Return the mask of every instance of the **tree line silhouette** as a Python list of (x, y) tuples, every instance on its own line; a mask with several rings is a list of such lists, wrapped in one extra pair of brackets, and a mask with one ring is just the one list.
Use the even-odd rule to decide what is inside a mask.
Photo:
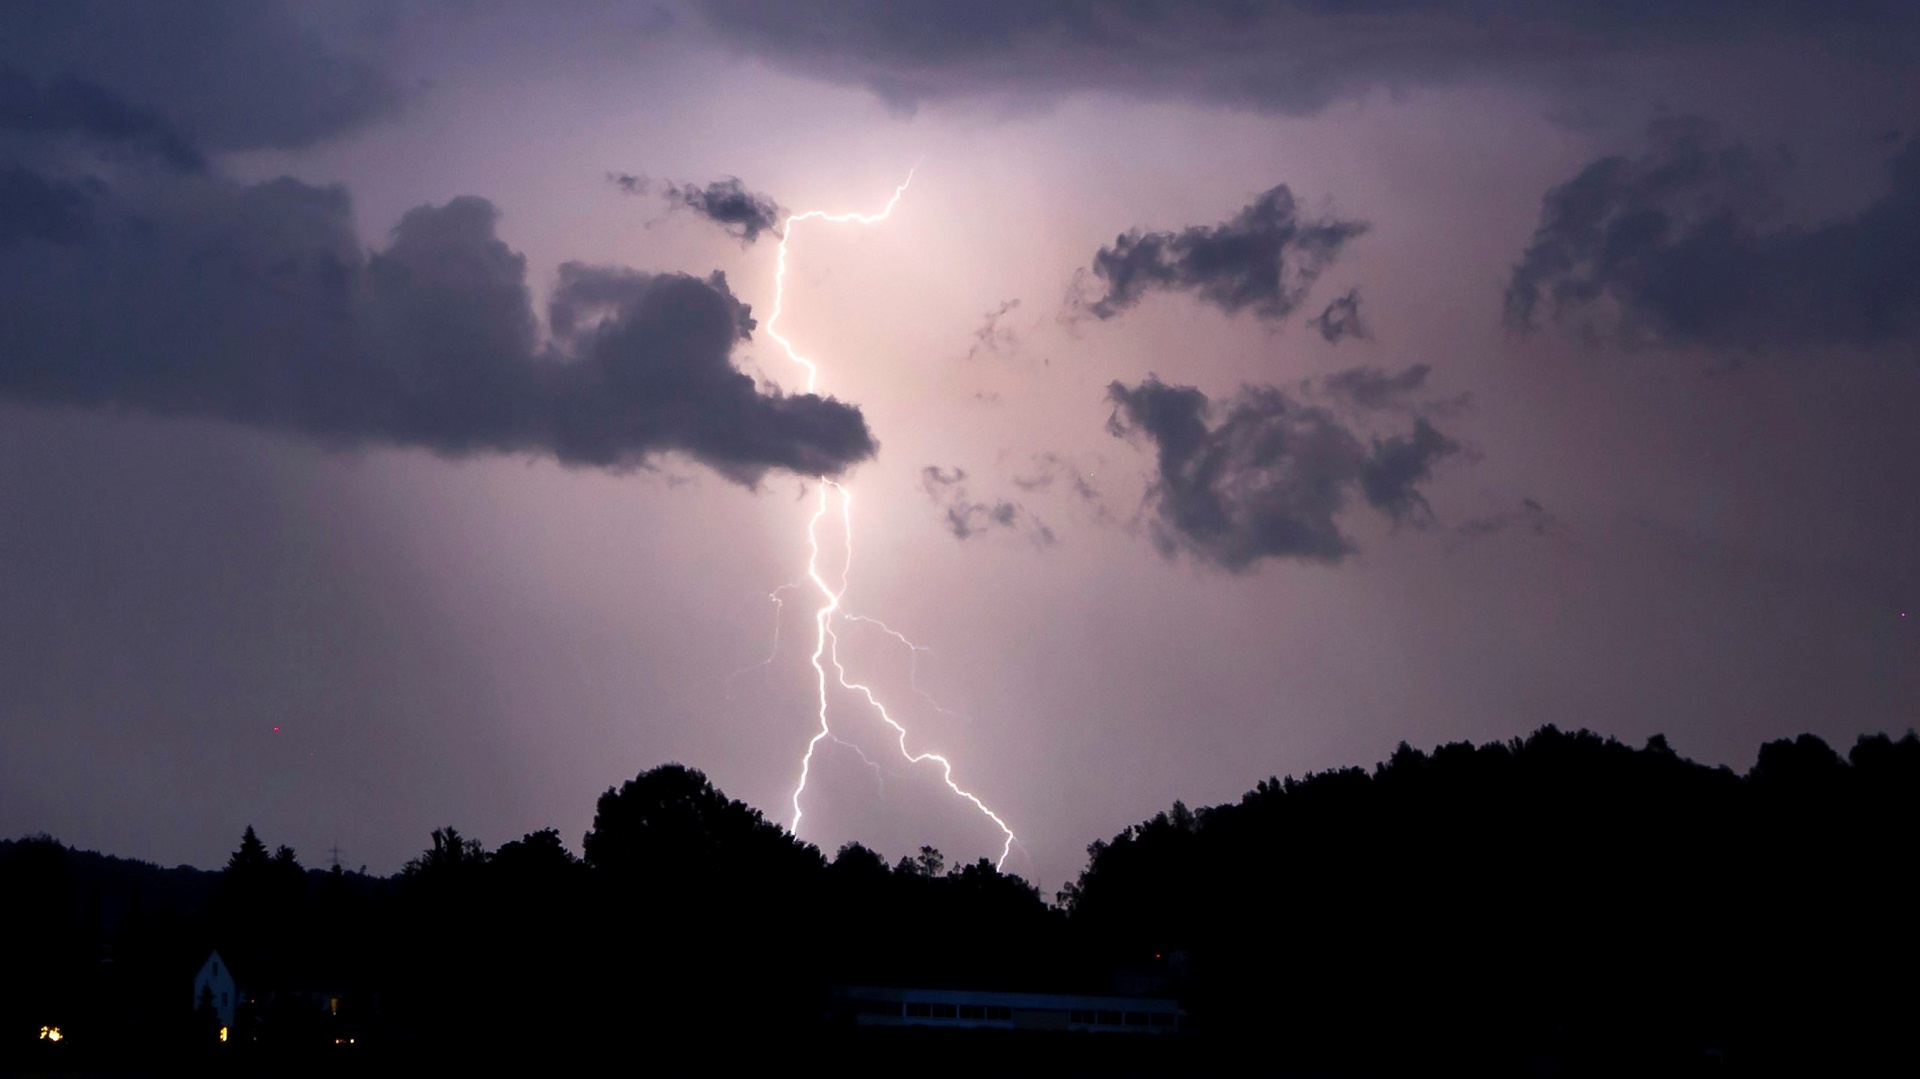
[[(447, 826), (393, 878), (303, 868), (290, 848), (269, 849), (250, 828), (218, 874), (168, 870), (65, 848), (45, 836), (0, 845), (0, 880), (15, 899), (5, 952), (0, 1064), (63, 1052), (69, 1059), (247, 1061), (349, 1053), (362, 1060), (502, 1060), (503, 1054), (555, 1057), (641, 1044), (723, 1056), (858, 1041), (832, 1003), (833, 986), (870, 985), (1177, 997), (1188, 1014), (1186, 1033), (1153, 1050), (1099, 1048), (1118, 1069), (1212, 1068), (1250, 1060), (1277, 1074), (1402, 1074), (1449, 1065), (1488, 1074), (1840, 1074), (1915, 1063), (1916, 897), (1911, 875), (1920, 806), (1920, 738), (1862, 737), (1844, 759), (1815, 736), (1767, 743), (1746, 775), (1683, 760), (1658, 736), (1641, 748), (1549, 726), (1512, 742), (1399, 749), (1381, 764), (1264, 781), (1234, 804), (1163, 812), (1089, 848), (1086, 869), (1052, 898), (984, 859), (950, 868), (931, 846), (893, 862), (856, 843), (828, 858), (682, 764), (659, 766), (603, 794), (577, 857), (552, 828), (489, 849)], [(207, 1000), (190, 1001), (193, 971), (217, 947), (249, 998), (222, 1045)], [(1100, 1035), (1057, 1038), (1021, 1058), (1086, 1062)], [(941, 1049), (949, 1062), (1006, 1044), (979, 1034)], [(47, 1025), (65, 1032), (57, 1046), (36, 1035)]]

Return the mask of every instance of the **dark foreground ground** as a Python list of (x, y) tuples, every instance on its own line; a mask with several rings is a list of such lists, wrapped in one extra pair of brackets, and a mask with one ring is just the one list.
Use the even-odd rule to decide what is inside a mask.
[(1194, 1034), (1135, 1036), (1008, 1031), (869, 1030), (800, 1031), (757, 1028), (746, 1022), (737, 1028), (700, 1031), (644, 1029), (596, 1045), (555, 1023), (544, 1046), (503, 1036), (500, 1044), (467, 1047), (343, 1046), (328, 1052), (292, 1054), (242, 1046), (175, 1054), (147, 1054), (134, 1047), (47, 1047), (0, 1067), (9, 1076), (370, 1074), (471, 1072), (567, 1075), (619, 1070), (638, 1074), (838, 1075), (1101, 1076), (1258, 1075), (1291, 1077), (1437, 1075), (1512, 1076), (1675, 1076), (1900, 1075), (1862, 1060), (1835, 1061), (1831, 1069), (1813, 1061), (1729, 1060), (1716, 1051), (1598, 1044), (1429, 1053), (1384, 1037), (1332, 1059), (1308, 1060), (1291, 1051), (1282, 1023), (1267, 1038), (1227, 1039)]

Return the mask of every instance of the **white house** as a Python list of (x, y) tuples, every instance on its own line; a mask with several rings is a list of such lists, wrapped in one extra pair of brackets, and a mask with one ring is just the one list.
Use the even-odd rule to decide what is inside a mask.
[(234, 1026), (235, 1013), (240, 1000), (239, 990), (231, 970), (218, 951), (214, 950), (202, 965), (194, 980), (194, 1005), (196, 1009), (205, 1003), (210, 1005), (224, 1029)]

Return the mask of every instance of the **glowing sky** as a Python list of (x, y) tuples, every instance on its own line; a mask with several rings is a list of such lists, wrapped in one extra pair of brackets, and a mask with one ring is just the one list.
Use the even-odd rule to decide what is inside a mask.
[[(1021, 837), (1006, 866), (1052, 888), (1081, 868), (1084, 846), (1170, 804), (1230, 800), (1266, 776), (1379, 760), (1397, 744), (1508, 738), (1549, 722), (1639, 741), (1662, 731), (1680, 753), (1745, 770), (1760, 740), (1811, 730), (1840, 743), (1920, 716), (1920, 473), (1920, 22), (1900, 5), (1782, 3), (1735, 24), (1715, 6), (1420, 0), (1398, 5), (834, 4), (802, 26), (774, 2), (608, 3), (192, 5), (168, 20), (125, 5), (13, 6), (0, 16), (0, 828), (165, 862), (218, 863), (250, 822), (266, 840), (392, 872), (445, 823), (494, 845), (551, 824), (577, 842), (600, 790), (674, 759), (783, 822), (815, 715), (811, 595), (769, 592), (803, 578), (817, 472), (838, 468), (857, 496), (859, 540), (845, 604), (925, 646), (915, 654), (871, 623), (840, 624), (844, 657)], [(999, 830), (898, 754), (854, 697), (835, 694), (836, 724), (878, 764), (823, 742), (808, 788), (805, 837), (828, 850), (858, 838), (894, 858), (932, 842), (953, 861), (998, 855)], [(918, 166), (884, 228), (801, 226), (779, 329), (820, 366), (818, 401), (768, 332), (777, 240), (709, 220), (681, 194), (730, 177), (787, 212), (873, 210)], [(1354, 289), (1362, 335), (1314, 323)]]

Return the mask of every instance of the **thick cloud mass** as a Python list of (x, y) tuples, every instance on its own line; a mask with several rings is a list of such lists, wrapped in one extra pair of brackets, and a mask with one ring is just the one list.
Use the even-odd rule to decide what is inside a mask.
[(84, 233), (90, 223), (88, 191), (80, 184), (44, 176), (24, 168), (0, 164), (0, 250), (20, 240), (35, 239), (57, 242), (73, 242)]
[(1264, 558), (1290, 558), (1335, 563), (1356, 549), (1335, 520), (1354, 492), (1398, 523), (1425, 524), (1431, 514), (1417, 486), (1430, 478), (1435, 463), (1457, 451), (1458, 445), (1418, 417), (1410, 434), (1365, 442), (1326, 409), (1302, 404), (1275, 387), (1244, 387), (1232, 401), (1216, 406), (1197, 388), (1169, 385), (1151, 377), (1136, 387), (1113, 382), (1107, 395), (1116, 408), (1108, 428), (1116, 436), (1145, 438), (1157, 451), (1157, 478), (1147, 493), (1158, 545), (1167, 556), (1182, 550), (1199, 560), (1234, 572), (1246, 572)]
[(67, 136), (143, 146), (174, 167), (191, 172), (205, 167), (202, 157), (171, 122), (151, 110), (134, 104), (104, 86), (69, 77), (55, 79), (43, 87), (24, 73), (0, 63), (0, 133), (17, 132), (37, 136)]
[[(632, 466), (659, 452), (683, 452), (749, 485), (770, 468), (834, 475), (875, 451), (859, 411), (818, 395), (763, 394), (730, 360), (754, 323), (718, 273), (708, 279), (566, 265), (552, 303), (550, 340), (542, 341), (521, 257), (495, 236), (495, 207), (473, 196), (408, 212), (383, 251), (360, 250), (344, 189), (283, 180), (245, 186), (210, 170), (196, 143), (220, 149), (304, 146), (382, 114), (396, 95), (374, 69), (341, 56), (276, 3), (209, 1), (170, 5), (72, 3), (8, 8), (0, 17), (0, 393), (37, 402), (133, 408), (286, 430), (337, 442), (381, 442), (459, 454), (482, 451), (544, 453), (575, 465)], [(726, 180), (703, 189), (671, 188), (672, 197), (752, 239), (767, 227), (772, 204)]]
[[(572, 364), (545, 367), (553, 381), (553, 450), (564, 460), (617, 465), (642, 448), (681, 450), (740, 481), (752, 483), (770, 466), (811, 475), (835, 474), (874, 453), (877, 448), (858, 409), (818, 395), (761, 394), (750, 377), (732, 366), (729, 352), (754, 326), (747, 307), (732, 296), (721, 273), (702, 280), (679, 274), (659, 274), (564, 265), (550, 320), (562, 345), (577, 357)], [(610, 314), (605, 321), (589, 325), (583, 318), (597, 310)]]
[(1699, 121), (1673, 121), (1652, 129), (1653, 148), (1638, 158), (1610, 157), (1595, 162), (1547, 195), (1533, 241), (1513, 271), (1505, 302), (1506, 323), (1516, 329), (1532, 329), (1545, 318), (1583, 320), (1590, 333), (1643, 343), (1773, 349), (1826, 344), (1869, 346), (1920, 334), (1920, 140), (1908, 142), (1889, 162), (1890, 190), (1860, 212), (1813, 227), (1766, 227), (1776, 203), (1773, 178), (1785, 162), (1742, 146), (1722, 143), (1711, 126)]
[(1347, 242), (1366, 231), (1366, 223), (1340, 220), (1302, 221), (1290, 189), (1281, 184), (1266, 192), (1228, 221), (1214, 226), (1192, 226), (1177, 232), (1128, 232), (1095, 253), (1091, 270), (1106, 291), (1086, 305), (1097, 318), (1108, 319), (1137, 304), (1150, 291), (1186, 291), (1229, 314), (1250, 310), (1261, 319), (1285, 319), (1304, 299), (1314, 282)]
[(109, 98), (142, 102), (141, 108), (120, 117), (153, 117), (184, 130), (196, 144), (216, 149), (285, 148), (311, 144), (391, 113), (402, 96), (393, 80), (371, 63), (345, 54), (276, 0), (188, 0), (178, 3), (124, 3), (113, 0), (61, 0), (57, 3), (14, 3), (0, 10), (0, 67), (12, 66), (53, 83), (48, 92), (74, 106), (76, 94), (94, 96), (94, 102), (78, 102), (81, 113)]
[(682, 451), (747, 484), (770, 468), (833, 474), (874, 453), (874, 443), (857, 409), (813, 395), (765, 395), (731, 363), (731, 351), (754, 324), (723, 279), (566, 266), (552, 305), (553, 342), (541, 346), (520, 256), (495, 237), (496, 212), (488, 201), (470, 196), (407, 213), (385, 250), (363, 254), (353, 236), (346, 192), (285, 179), (251, 186), (203, 176), (149, 182), (125, 203), (97, 182), (82, 224), (52, 228), (70, 208), (54, 188), (53, 215), (22, 216), (14, 206), (47, 195), (13, 173), (0, 172), (0, 230), (18, 241), (0, 251), (0, 291), (10, 315), (0, 323), (0, 394), (41, 402), (138, 408), (164, 414), (210, 417), (346, 442), (383, 442), (457, 454), (481, 451), (548, 453), (569, 464), (636, 465), (653, 453)]
[(1490, 80), (1568, 82), (1575, 67), (1641, 49), (1788, 35), (1814, 38), (1838, 47), (1868, 44), (1876, 55), (1913, 54), (1918, 20), (1911, 5), (1884, 0), (1782, 0), (1756, 5), (1631, 0), (1607, 5), (1570, 0), (1391, 0), (1384, 2), (1197, 0), (989, 0), (961, 5), (939, 0), (851, 0), (801, 5), (779, 0), (688, 0), (715, 33), (738, 46), (805, 75), (864, 85), (898, 106), (969, 95), (1053, 95), (1097, 89), (1153, 98), (1185, 98), (1298, 115), (1376, 89)]

